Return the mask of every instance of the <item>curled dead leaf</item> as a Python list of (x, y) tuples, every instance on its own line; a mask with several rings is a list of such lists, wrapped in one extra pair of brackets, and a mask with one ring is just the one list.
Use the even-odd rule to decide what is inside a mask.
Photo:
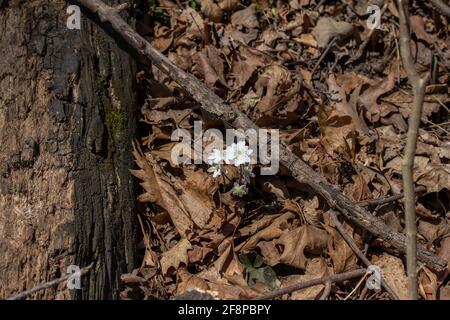
[(410, 25), (412, 30), (415, 34), (418, 39), (423, 40), (427, 42), (431, 45), (434, 45), (437, 41), (436, 37), (426, 32), (425, 29), (424, 21), (422, 17), (415, 15), (410, 17)]
[(274, 266), (280, 263), (280, 255), (273, 241), (260, 241), (257, 246), (260, 248), (262, 256), (265, 258), (265, 263), (270, 266)]
[(317, 196), (314, 196), (313, 198), (304, 202), (304, 206), (303, 210), (305, 219), (308, 224), (315, 226), (320, 226), (320, 225), (322, 221), (322, 216), (323, 212), (319, 209), (319, 200)]
[(190, 7), (186, 7), (178, 18), (176, 19), (187, 26), (185, 33), (185, 37), (195, 39), (201, 39), (203, 35), (204, 29), (204, 21), (199, 12)]
[[(438, 192), (445, 188), (447, 189), (450, 187), (449, 183), (450, 179), (450, 164), (435, 164), (430, 161), (430, 158), (421, 156), (416, 156), (414, 163), (414, 180), (418, 185), (422, 185), (426, 187), (428, 192)], [(403, 161), (402, 157), (398, 156), (388, 162), (385, 166), (388, 169), (392, 170), (397, 173), (401, 174), (402, 170), (402, 165)]]
[(255, 4), (252, 4), (246, 8), (245, 9), (234, 12), (231, 17), (231, 23), (234, 25), (240, 25), (250, 29), (259, 27), (259, 22), (257, 17), (256, 6)]
[(236, 248), (238, 252), (242, 251), (246, 251), (254, 249), (258, 243), (262, 240), (266, 240), (266, 241), (274, 239), (280, 237), (289, 226), (287, 221), (295, 217), (295, 215), (291, 212), (287, 212), (281, 216), (276, 218), (270, 225), (255, 234)]
[(221, 22), (223, 13), (221, 8), (212, 0), (201, 0), (201, 11), (203, 15), (211, 20), (211, 21), (216, 22)]
[[(326, 263), (325, 259), (320, 257), (321, 258), (314, 258), (308, 263), (307, 268), (304, 275), (293, 275), (281, 278), (281, 288), (283, 288), (300, 283), (311, 280), (323, 277), (327, 275), (328, 273), (327, 263)], [(291, 300), (312, 300), (316, 299), (323, 290), (325, 285), (318, 285), (310, 287), (300, 290), (291, 293)]]
[(344, 38), (350, 35), (353, 31), (353, 27), (351, 24), (344, 21), (337, 21), (329, 17), (321, 17), (318, 21), (312, 32), (317, 41), (318, 47), (325, 48), (331, 40), (331, 39), (335, 37), (340, 38)]
[(429, 243), (433, 243), (436, 240), (444, 236), (448, 233), (449, 229), (449, 228), (446, 223), (435, 224), (425, 221), (421, 220), (419, 221), (418, 230), (422, 236), (423, 235), (426, 238)]
[(216, 292), (217, 294), (217, 298), (225, 300), (234, 300), (249, 299), (254, 298), (260, 294), (260, 293), (250, 288), (242, 277), (238, 280), (231, 278), (227, 278), (218, 272), (215, 268), (210, 268), (212, 269), (205, 270), (195, 275), (195, 276), (205, 280), (209, 288), (209, 291)]
[(192, 245), (186, 238), (182, 238), (178, 243), (167, 251), (163, 253), (160, 261), (162, 273), (166, 275), (169, 270), (172, 266), (176, 271), (182, 262), (184, 264), (187, 266), (189, 261), (188, 250), (192, 249)]
[(227, 275), (232, 276), (236, 274), (242, 276), (244, 270), (237, 257), (234, 251), (234, 247), (232, 241), (233, 241), (232, 237), (231, 237), (224, 240), (218, 249), (218, 254), (219, 258), (214, 262), (214, 267), (219, 273)]
[(326, 250), (328, 237), (326, 231), (313, 226), (304, 225), (296, 228), (291, 231), (283, 233), (280, 238), (276, 241), (277, 245), (283, 246), (283, 250), (280, 257), (280, 262), (300, 269), (305, 270), (308, 262), (308, 260), (304, 253), (321, 254), (325, 248)]
[(367, 89), (358, 97), (358, 101), (365, 107), (366, 111), (366, 116), (369, 121), (374, 122), (378, 122), (382, 114), (381, 106), (378, 102), (379, 97), (389, 92), (394, 88), (395, 84), (396, 75), (394, 71), (397, 66), (392, 66), (391, 71), (386, 78), (372, 85)]
[(437, 298), (437, 291), (439, 286), (438, 283), (438, 276), (426, 267), (423, 267), (420, 272), (418, 280), (419, 284), (419, 291), (423, 298), (427, 300), (436, 300)]
[(180, 184), (181, 193), (179, 196), (190, 216), (197, 226), (203, 229), (210, 219), (211, 217), (214, 206), (213, 195), (217, 190), (218, 186), (211, 176), (200, 170), (184, 170), (185, 178)]
[(210, 219), (214, 205), (212, 196), (217, 188), (217, 184), (213, 181), (212, 177), (201, 171), (196, 171), (188, 169), (184, 170), (185, 177), (183, 181), (175, 177), (169, 177), (165, 175), (151, 154), (149, 153), (144, 156), (140, 150), (135, 148), (133, 154), (140, 170), (129, 170), (133, 175), (142, 180), (141, 185), (144, 189), (145, 193), (139, 196), (138, 200), (142, 202), (152, 202), (156, 204), (167, 211), (179, 234), (183, 237), (190, 237), (193, 230), (194, 224), (201, 228), (205, 226)]
[(336, 83), (336, 79), (334, 75), (330, 74), (327, 82), (330, 93), (331, 91), (330, 98), (333, 103), (334, 109), (340, 114), (351, 116), (354, 127), (362, 134), (369, 135), (369, 129), (367, 125), (364, 120), (363, 116), (358, 112), (356, 102), (359, 96), (360, 87), (354, 90), (349, 101), (347, 101), (346, 95), (344, 90)]
[[(338, 230), (333, 227), (328, 215), (325, 215), (326, 225), (327, 230), (331, 236), (328, 240), (328, 247), (329, 253), (333, 262), (334, 270), (336, 274), (345, 272), (353, 270), (357, 268), (357, 258), (355, 254), (351, 248), (347, 243)], [(343, 225), (344, 229), (349, 236), (354, 240), (356, 244), (360, 244), (361, 238), (348, 223), (344, 222)]]
[(199, 61), (202, 68), (206, 83), (209, 87), (213, 87), (219, 81), (223, 86), (227, 87), (226, 81), (224, 77), (224, 68), (223, 61), (220, 56), (220, 52), (213, 46), (210, 45), (205, 47), (202, 51), (198, 53)]
[(281, 94), (292, 87), (292, 81), (290, 73), (288, 69), (280, 65), (273, 64), (264, 68), (255, 84), (256, 93), (263, 98), (257, 103), (257, 105), (261, 113), (267, 113), (273, 114), (280, 106), (278, 102), (283, 98)]
[(341, 114), (336, 111), (331, 111), (331, 113), (327, 113), (322, 107), (319, 112), (319, 122), (320, 130), (324, 139), (323, 140), (323, 144), (328, 153), (332, 154), (335, 152), (346, 156), (351, 159), (353, 156), (355, 145), (355, 140), (354, 125), (350, 116)]
[(156, 37), (155, 38), (151, 43), (157, 50), (161, 52), (165, 52), (172, 44), (173, 40), (173, 35), (172, 30), (164, 26), (159, 26), (155, 28), (155, 33)]

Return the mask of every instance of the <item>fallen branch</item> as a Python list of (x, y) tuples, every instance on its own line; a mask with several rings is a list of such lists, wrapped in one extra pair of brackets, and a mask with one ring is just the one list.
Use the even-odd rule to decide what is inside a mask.
[[(56, 286), (63, 282), (67, 281), (72, 275), (70, 274), (46, 283), (41, 284), (31, 289), (17, 294), (7, 299), (8, 300), (22, 300), (37, 292), (44, 290), (51, 287)], [(90, 265), (80, 270), (80, 272), (81, 276), (84, 275), (89, 272), (93, 265), (93, 263), (90, 264)]]
[[(367, 267), (371, 266), (372, 264), (358, 247), (351, 237), (347, 233), (342, 225), (338, 220), (336, 212), (330, 210), (329, 214), (332, 222), (338, 231), (346, 242), (354, 252), (356, 255), (364, 264)], [(391, 298), (395, 300), (399, 300), (398, 296), (388, 284), (384, 280), (381, 276), (381, 285), (391, 297)]]
[(314, 75), (316, 70), (320, 65), (328, 53), (337, 41), (337, 37), (333, 37), (328, 44), (319, 58), (312, 70), (311, 69), (311, 74)]
[(450, 17), (450, 6), (446, 5), (442, 0), (430, 0), (431, 3), (434, 8), (440, 13), (447, 16), (448, 17)]
[[(221, 119), (233, 128), (250, 129), (259, 129), (247, 116), (236, 108), (225, 104), (223, 100), (210, 90), (199, 80), (191, 74), (185, 72), (175, 65), (163, 55), (152, 47), (148, 41), (138, 34), (111, 8), (99, 0), (68, 0), (81, 5), (85, 10), (104, 18), (106, 22), (99, 24), (106, 29), (106, 23), (116, 32), (114, 36), (128, 44), (138, 54), (145, 57), (164, 73), (173, 79), (189, 93), (193, 99), (200, 103), (204, 111)], [(370, 214), (366, 209), (356, 205), (341, 193), (339, 189), (328, 182), (291, 151), (281, 142), (279, 155), (281, 164), (291, 171), (292, 175), (297, 181), (307, 184), (325, 199), (331, 208), (338, 210), (343, 213), (346, 217), (368, 231), (383, 239), (402, 252), (406, 251), (405, 237), (386, 225), (379, 219)], [(447, 262), (426, 249), (420, 248), (419, 253), (420, 260), (436, 271), (440, 271), (446, 268)]]
[(402, 171), (403, 175), (403, 181), (405, 209), (405, 226), (407, 237), (407, 250), (406, 254), (407, 262), (407, 269), (409, 289), (409, 298), (412, 300), (418, 300), (417, 261), (417, 235), (415, 199), (413, 173), (415, 156), (419, 132), (420, 120), (422, 112), (426, 84), (428, 80), (428, 76), (421, 78), (415, 68), (410, 46), (411, 40), (409, 26), (408, 1), (401, 0), (397, 0), (399, 14), (400, 38), (399, 43), (401, 56), (404, 68), (406, 71), (408, 79), (412, 86), (414, 97), (412, 109), (409, 118), (405, 154)]
[(280, 289), (275, 290), (270, 293), (253, 299), (254, 300), (269, 300), (287, 294), (310, 287), (322, 284), (342, 282), (348, 280), (360, 277), (366, 275), (366, 269), (358, 269), (353, 271), (320, 278), (310, 280), (293, 285)]

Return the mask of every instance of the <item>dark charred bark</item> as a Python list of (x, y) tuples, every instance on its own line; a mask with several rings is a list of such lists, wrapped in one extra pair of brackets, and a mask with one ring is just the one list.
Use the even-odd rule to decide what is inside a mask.
[[(129, 55), (122, 51), (105, 33), (82, 16), (82, 30), (69, 30), (66, 26), (66, 1), (43, 0), (29, 1), (11, 0), (2, 4), (0, 11), (0, 249), (3, 257), (0, 261), (0, 298), (4, 298), (42, 282), (51, 280), (65, 274), (67, 265), (74, 264), (84, 267), (94, 261), (94, 268), (83, 281), (83, 289), (72, 296), (78, 298), (102, 299), (117, 298), (120, 291), (120, 273), (131, 271), (134, 265), (135, 220), (134, 213), (134, 185), (128, 170), (132, 165), (130, 147), (135, 131), (138, 111), (134, 86), (135, 65)], [(68, 298), (68, 292), (65, 285), (38, 294), (33, 298)]]

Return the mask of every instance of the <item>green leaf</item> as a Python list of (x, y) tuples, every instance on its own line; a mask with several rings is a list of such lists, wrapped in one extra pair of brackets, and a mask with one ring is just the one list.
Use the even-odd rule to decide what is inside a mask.
[(267, 266), (257, 269), (253, 269), (253, 270), (249, 272), (249, 277), (252, 282), (252, 286), (253, 285), (255, 280), (256, 280), (262, 283), (266, 286), (271, 290), (277, 289), (276, 288), (276, 278), (277, 280), (276, 274), (273, 269), (269, 266)]
[(195, 0), (189, 0), (189, 4), (192, 9), (197, 10), (197, 4)]
[(262, 256), (258, 255), (257, 255), (254, 261), (253, 266), (256, 268), (261, 268), (264, 263), (264, 258)]
[(240, 254), (238, 258), (242, 265), (246, 267), (247, 268), (253, 268), (253, 265), (249, 258), (247, 254)]
[(271, 290), (274, 290), (276, 287), (276, 274), (273, 269), (269, 266), (263, 266), (265, 263), (264, 258), (258, 254), (254, 255), (253, 263), (251, 257), (250, 259), (251, 254), (239, 254), (239, 260), (245, 268), (248, 285), (252, 287), (255, 283), (257, 281), (263, 284)]

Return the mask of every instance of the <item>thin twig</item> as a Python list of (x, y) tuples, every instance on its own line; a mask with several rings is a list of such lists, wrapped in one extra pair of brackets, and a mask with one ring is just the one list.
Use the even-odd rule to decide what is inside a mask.
[(407, 138), (404, 161), (402, 170), (403, 176), (403, 183), (405, 203), (405, 221), (407, 240), (407, 250), (406, 254), (407, 262), (407, 269), (409, 289), (409, 298), (412, 300), (418, 300), (417, 261), (417, 234), (413, 170), (419, 132), (420, 120), (422, 112), (426, 84), (428, 80), (428, 76), (421, 78), (415, 68), (410, 46), (411, 40), (409, 26), (408, 0), (397, 0), (399, 14), (400, 40), (400, 51), (403, 64), (405, 70), (409, 81), (412, 86), (414, 97), (412, 109), (409, 118)]
[[(362, 252), (358, 247), (354, 241), (348, 234), (345, 230), (342, 224), (338, 220), (336, 212), (330, 209), (329, 214), (331, 219), (334, 225), (345, 241), (350, 247), (356, 255), (364, 264), (367, 267), (371, 266), (372, 264)], [(399, 300), (398, 296), (383, 279), (381, 276), (381, 286), (387, 291), (391, 298), (395, 300)]]
[[(404, 193), (399, 193), (401, 194), (396, 194), (392, 196), (384, 198), (378, 199), (365, 200), (363, 201), (358, 202), (358, 205), (365, 206), (378, 206), (398, 200), (403, 198), (404, 197)], [(416, 188), (415, 188), (414, 192), (417, 193), (421, 193), (426, 191), (426, 189), (424, 186), (420, 186)]]
[(429, 125), (426, 127), (436, 127), (436, 128), (441, 130), (446, 134), (450, 136), (450, 132), (443, 127), (442, 126), (441, 124), (437, 124), (431, 121), (427, 120), (425, 122)]
[(353, 271), (344, 273), (310, 280), (293, 285), (280, 289), (275, 290), (268, 294), (258, 297), (252, 300), (269, 300), (287, 294), (310, 287), (322, 284), (326, 284), (327, 282), (332, 283), (341, 282), (363, 276), (366, 274), (366, 269), (358, 269)]
[(328, 282), (325, 282), (325, 286), (322, 294), (319, 300), (326, 300), (329, 296), (331, 292), (331, 288), (332, 284), (330, 281), (326, 281)]
[(368, 287), (366, 285), (361, 292), (358, 298), (358, 300), (364, 300), (365, 296), (366, 296), (368, 291)]
[(450, 110), (449, 107), (446, 106), (437, 96), (433, 95), (431, 97), (437, 101), (441, 106), (442, 107), (450, 114)]
[(368, 275), (368, 273), (366, 273), (360, 280), (350, 293), (343, 299), (346, 300), (352, 296), (361, 285), (367, 277)]
[[(56, 286), (61, 283), (66, 281), (73, 275), (69, 274), (57, 279), (39, 285), (29, 290), (24, 291), (13, 296), (7, 299), (8, 300), (22, 300), (35, 293), (39, 291), (44, 290), (51, 287)], [(80, 272), (81, 276), (89, 272), (93, 265), (93, 263), (90, 264), (90, 265), (80, 270)]]
[(333, 37), (328, 44), (318, 60), (313, 68), (311, 72), (312, 75), (314, 75), (316, 70), (319, 66), (325, 57), (331, 49), (332, 47), (336, 42), (337, 38), (335, 37)]

